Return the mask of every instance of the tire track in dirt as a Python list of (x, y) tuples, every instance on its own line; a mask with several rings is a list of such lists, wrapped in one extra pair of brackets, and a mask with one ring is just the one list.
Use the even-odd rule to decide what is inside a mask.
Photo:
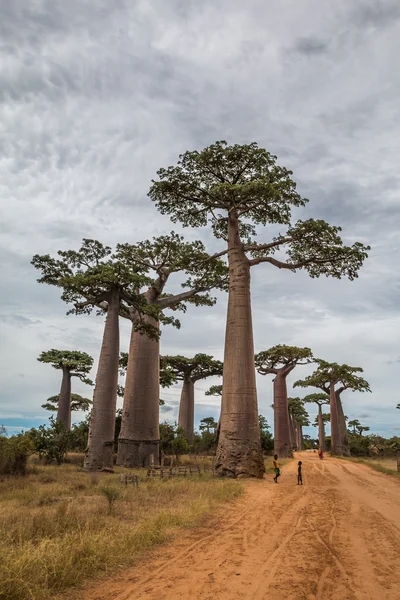
[[(269, 481), (246, 483), (246, 494), (234, 507), (221, 509), (213, 523), (213, 532), (208, 528), (184, 533), (172, 544), (153, 553), (154, 561), (138, 566), (120, 575), (118, 580), (102, 581), (78, 595), (80, 600), (232, 600), (400, 600), (400, 535), (400, 486), (385, 476), (377, 478), (369, 475), (369, 469), (360, 469), (358, 464), (327, 458), (322, 462), (310, 453), (302, 453), (305, 486), (295, 486), (296, 460), (283, 468), (281, 482), (277, 486)], [(389, 497), (393, 506), (387, 508)], [(387, 498), (382, 500), (383, 492)]]

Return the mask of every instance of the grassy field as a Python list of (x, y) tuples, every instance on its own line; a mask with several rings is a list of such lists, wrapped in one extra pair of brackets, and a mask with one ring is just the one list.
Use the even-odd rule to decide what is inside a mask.
[(394, 458), (387, 458), (379, 457), (375, 458), (370, 457), (366, 458), (345, 458), (351, 461), (365, 464), (376, 470), (376, 471), (400, 478), (400, 472), (397, 471), (397, 459), (393, 457)]
[(86, 474), (75, 464), (67, 464), (60, 467), (50, 466), (34, 466), (34, 473), (24, 478), (11, 478), (0, 482), (0, 597), (9, 600), (46, 600), (55, 597), (57, 593), (101, 572), (106, 573), (133, 564), (148, 550), (165, 542), (181, 528), (198, 526), (217, 506), (235, 499), (243, 492), (243, 485), (239, 481), (215, 479), (211, 474), (161, 481), (145, 481), (145, 471), (140, 474), (142, 480), (138, 488), (120, 485), (119, 474)]

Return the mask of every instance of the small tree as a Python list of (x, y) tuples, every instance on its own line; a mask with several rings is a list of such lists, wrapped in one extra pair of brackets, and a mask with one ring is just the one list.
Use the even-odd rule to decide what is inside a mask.
[(320, 389), (325, 393), (329, 393), (330, 397), (331, 431), (331, 451), (333, 455), (350, 455), (347, 431), (346, 421), (341, 400), (341, 393), (347, 389), (362, 392), (371, 391), (368, 382), (357, 374), (363, 372), (362, 368), (332, 363), (317, 359), (318, 367), (314, 373), (303, 380), (296, 381), (293, 387), (316, 387)]
[(266, 351), (261, 352), (255, 355), (256, 370), (263, 375), (272, 374), (276, 375), (273, 381), (274, 387), (274, 450), (280, 457), (288, 457), (292, 456), (292, 449), (295, 444), (291, 430), (291, 426), (289, 417), (286, 379), (290, 372), (298, 365), (305, 365), (314, 361), (311, 349), (284, 345), (277, 345)]
[(187, 358), (183, 356), (161, 356), (161, 371), (167, 371), (175, 381), (182, 381), (183, 385), (181, 394), (178, 424), (182, 429), (189, 440), (193, 439), (194, 429), (194, 386), (197, 381), (213, 376), (222, 376), (223, 365), (221, 361), (215, 360), (212, 356), (204, 354), (197, 354), (192, 358)]
[(274, 446), (273, 437), (270, 431), (270, 427), (268, 424), (267, 420), (263, 415), (259, 415), (259, 421), (260, 435), (261, 445), (263, 452), (267, 453), (272, 450)]
[[(344, 246), (339, 234), (341, 228), (329, 225), (324, 221), (311, 219), (290, 225), (291, 208), (304, 206), (307, 200), (298, 195), (291, 171), (276, 165), (276, 157), (254, 144), (228, 146), (225, 141), (219, 141), (200, 152), (187, 152), (179, 157), (178, 165), (158, 170), (158, 181), (154, 181), (148, 194), (162, 214), (170, 214), (173, 221), (180, 221), (184, 226), (201, 227), (210, 223), (215, 237), (225, 240), (225, 248), (219, 255), (227, 254), (229, 269), (229, 291), (224, 362), (224, 379), (220, 432), (215, 469), (221, 475), (262, 477), (265, 470), (261, 449), (258, 416), (250, 290), (250, 268), (261, 263), (267, 263), (271, 266), (292, 271), (303, 268), (313, 277), (324, 275), (339, 278), (344, 276), (355, 279), (369, 249), (359, 242), (350, 247)], [(263, 243), (256, 242), (256, 225), (287, 224), (287, 231)], [(278, 259), (273, 255), (278, 250), (287, 251), (287, 257)]]
[[(89, 385), (93, 385), (93, 383), (87, 376), (91, 371), (93, 364), (93, 358), (85, 352), (52, 349), (51, 350), (42, 352), (38, 359), (39, 362), (51, 364), (56, 369), (62, 371), (62, 380), (60, 393), (58, 396), (57, 409), (57, 421), (63, 423), (68, 430), (71, 424), (71, 377), (77, 377), (83, 382)], [(53, 403), (54, 396), (47, 401)]]
[(55, 462), (60, 465), (64, 462), (68, 451), (72, 449), (74, 437), (71, 431), (70, 432), (63, 423), (56, 421), (51, 415), (50, 420), (50, 426), (41, 425), (36, 429), (32, 429), (28, 432), (33, 444), (34, 450), (39, 456), (39, 458), (44, 458), (46, 462)]
[[(182, 236), (172, 232), (168, 235), (161, 236), (132, 245), (126, 244), (118, 245), (118, 255), (122, 260), (142, 265), (149, 273), (149, 283), (140, 293), (141, 301), (147, 308), (147, 315), (142, 316), (141, 323), (158, 331), (160, 323), (181, 326), (177, 319), (165, 315), (165, 310), (186, 311), (188, 303), (198, 306), (213, 306), (216, 300), (208, 292), (214, 288), (227, 289), (227, 268), (220, 259), (209, 255), (201, 241), (186, 242)], [(141, 314), (131, 310), (128, 316), (133, 324), (128, 357), (121, 429), (118, 447), (117, 463), (128, 467), (143, 466), (149, 463), (150, 455), (158, 456), (159, 434), (159, 341), (145, 335), (137, 335), (136, 326)], [(183, 292), (175, 294), (167, 293), (170, 278), (174, 274), (180, 274)]]
[[(71, 250), (58, 252), (59, 259), (46, 255), (34, 255), (32, 262), (33, 266), (41, 271), (42, 275), (37, 282), (56, 286), (62, 289), (61, 299), (75, 306), (67, 313), (86, 314), (96, 308), (106, 315), (102, 346), (99, 359), (90, 423), (89, 440), (84, 465), (85, 469), (91, 471), (104, 469), (113, 470), (113, 445), (118, 380), (119, 340), (119, 312), (129, 315), (132, 310), (141, 314), (146, 308), (137, 292), (148, 280), (145, 275), (146, 267), (112, 254), (112, 249), (95, 240), (84, 239), (81, 248), (77, 251)], [(142, 331), (150, 332), (149, 328), (144, 326), (139, 320), (135, 326)], [(151, 329), (152, 336), (158, 334)]]
[(318, 407), (318, 414), (317, 418), (318, 426), (318, 436), (319, 448), (324, 451), (326, 450), (325, 441), (325, 425), (324, 416), (322, 410), (322, 406), (329, 404), (330, 400), (329, 395), (324, 393), (314, 393), (306, 396), (302, 400), (306, 403), (315, 403)]

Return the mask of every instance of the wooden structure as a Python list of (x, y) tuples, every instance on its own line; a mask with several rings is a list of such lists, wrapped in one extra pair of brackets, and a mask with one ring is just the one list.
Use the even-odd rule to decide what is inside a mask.
[(120, 476), (120, 480), (121, 484), (126, 484), (124, 485), (132, 484), (136, 487), (140, 486), (139, 485), (139, 476), (132, 473), (122, 473)]

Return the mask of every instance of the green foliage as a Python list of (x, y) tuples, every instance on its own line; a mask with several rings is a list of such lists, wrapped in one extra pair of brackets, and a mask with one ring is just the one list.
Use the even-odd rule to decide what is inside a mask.
[[(330, 413), (323, 413), (322, 417), (324, 424), (330, 422)], [(312, 424), (313, 426), (318, 427), (319, 425), (318, 420), (318, 416), (316, 416), (314, 421)]]
[[(169, 308), (176, 310), (185, 311), (187, 302), (198, 306), (213, 306), (216, 300), (207, 293), (214, 288), (226, 290), (228, 285), (228, 271), (226, 265), (217, 257), (210, 256), (206, 251), (204, 245), (201, 241), (185, 242), (183, 236), (179, 235), (172, 231), (169, 235), (161, 236), (135, 244), (118, 244), (116, 256), (123, 262), (141, 265), (150, 276), (150, 285), (143, 299), (161, 309)], [(184, 291), (180, 294), (174, 295), (164, 293), (165, 287), (171, 274), (179, 272), (187, 278), (180, 284)], [(160, 311), (157, 318), (163, 323), (180, 327), (179, 321), (171, 317), (167, 317)]]
[(314, 360), (312, 352), (309, 348), (302, 348), (293, 346), (281, 345), (276, 345), (265, 351), (260, 352), (255, 355), (255, 363), (257, 371), (261, 374), (264, 375), (272, 373), (276, 373), (281, 369), (289, 371), (293, 369), (297, 365), (305, 365), (313, 362)]
[(205, 393), (205, 395), (210, 396), (222, 396), (222, 391), (223, 387), (221, 383), (220, 385), (212, 385)]
[(399, 409), (400, 409), (400, 403), (398, 404), (397, 404), (396, 408)]
[(88, 354), (84, 352), (63, 350), (51, 349), (52, 350), (42, 352), (37, 360), (40, 362), (51, 364), (56, 369), (61, 370), (66, 369), (71, 376), (75, 376), (88, 385), (93, 385), (93, 383), (87, 376), (91, 371), (93, 364), (93, 358)]
[(98, 488), (100, 494), (106, 498), (108, 505), (108, 514), (111, 515), (113, 511), (114, 506), (116, 502), (121, 496), (121, 490), (115, 486), (107, 485)]
[(293, 417), (296, 424), (303, 426), (310, 426), (309, 416), (304, 406), (304, 402), (298, 397), (294, 398), (288, 398), (288, 404), (289, 412)]
[(223, 364), (220, 360), (215, 360), (212, 356), (204, 354), (197, 354), (192, 358), (188, 358), (179, 355), (175, 356), (160, 356), (160, 371), (165, 373), (165, 378), (173, 382), (177, 380), (190, 380), (194, 382), (212, 376), (222, 376), (223, 368)]
[(259, 415), (258, 419), (259, 423), (260, 435), (261, 445), (263, 452), (267, 453), (273, 450), (274, 444), (273, 437), (270, 431), (270, 427), (268, 424), (267, 420), (263, 415)]
[(203, 418), (200, 422), (199, 428), (203, 433), (203, 431), (210, 432), (214, 434), (218, 424), (213, 417), (209, 417), (207, 418)]
[(188, 453), (189, 449), (189, 443), (183, 429), (178, 427), (177, 424), (172, 425), (166, 422), (160, 424), (160, 454), (165, 455), (175, 455), (177, 459), (180, 455)]
[[(80, 250), (58, 251), (59, 259), (53, 258), (49, 255), (35, 255), (30, 263), (42, 273), (41, 277), (37, 281), (63, 289), (61, 297), (63, 301), (74, 306), (68, 313), (81, 314), (88, 314), (96, 307), (102, 312), (106, 311), (112, 294), (118, 292), (120, 304), (120, 313), (130, 319), (133, 310), (140, 314), (147, 312), (147, 304), (138, 292), (144, 285), (151, 285), (151, 280), (146, 274), (148, 269), (141, 265), (121, 259), (120, 255), (113, 253), (110, 247), (104, 246), (98, 241), (84, 238)], [(137, 330), (158, 338), (158, 331), (139, 319), (136, 325)]]
[(32, 442), (34, 450), (39, 456), (39, 458), (44, 458), (46, 462), (55, 462), (61, 465), (65, 460), (67, 452), (73, 449), (74, 440), (74, 436), (73, 432), (68, 430), (64, 424), (56, 421), (53, 417), (50, 417), (50, 426), (41, 425), (36, 429), (32, 428), (29, 432), (29, 436)]
[[(291, 178), (292, 172), (278, 165), (274, 156), (256, 144), (228, 146), (225, 141), (219, 141), (201, 151), (187, 152), (179, 157), (178, 165), (158, 170), (158, 181), (153, 181), (148, 195), (162, 214), (169, 214), (173, 222), (181, 221), (184, 226), (201, 227), (210, 223), (216, 237), (226, 239), (228, 214), (238, 218), (238, 229), (246, 251), (251, 255), (250, 266), (266, 261), (276, 267), (294, 270), (305, 268), (311, 277), (323, 275), (339, 278), (346, 276), (351, 280), (356, 278), (358, 271), (367, 255), (369, 247), (357, 242), (351, 246), (344, 246), (339, 234), (341, 229), (322, 220), (299, 221), (294, 225), (290, 225), (291, 208), (305, 206), (308, 200), (297, 194), (295, 182)], [(255, 243), (256, 225), (264, 225), (268, 223), (277, 223), (289, 226), (287, 231), (265, 244)], [(278, 260), (273, 255), (278, 250), (286, 250), (287, 260)]]
[(349, 389), (353, 391), (366, 392), (371, 392), (370, 387), (368, 382), (357, 374), (363, 373), (363, 369), (359, 367), (352, 367), (346, 364), (340, 365), (336, 363), (329, 363), (320, 359), (315, 359), (318, 366), (314, 373), (302, 380), (296, 381), (293, 387), (315, 387), (320, 389), (329, 395), (330, 383), (340, 384), (340, 388), (336, 391), (340, 393), (345, 390)]
[[(71, 411), (81, 411), (85, 412), (89, 410), (89, 409), (92, 404), (92, 400), (81, 396), (79, 394), (71, 393)], [(46, 403), (40, 406), (46, 410), (53, 411), (58, 411), (59, 395), (56, 395), (49, 398)]]
[(303, 398), (303, 402), (308, 403), (314, 403), (320, 406), (326, 405), (330, 403), (330, 398), (329, 394), (323, 393), (313, 393), (307, 395)]
[(27, 463), (29, 456), (33, 450), (32, 442), (27, 434), (21, 434), (13, 436), (9, 438), (4, 435), (4, 429), (3, 431), (3, 435), (0, 436), (0, 475), (26, 475)]

